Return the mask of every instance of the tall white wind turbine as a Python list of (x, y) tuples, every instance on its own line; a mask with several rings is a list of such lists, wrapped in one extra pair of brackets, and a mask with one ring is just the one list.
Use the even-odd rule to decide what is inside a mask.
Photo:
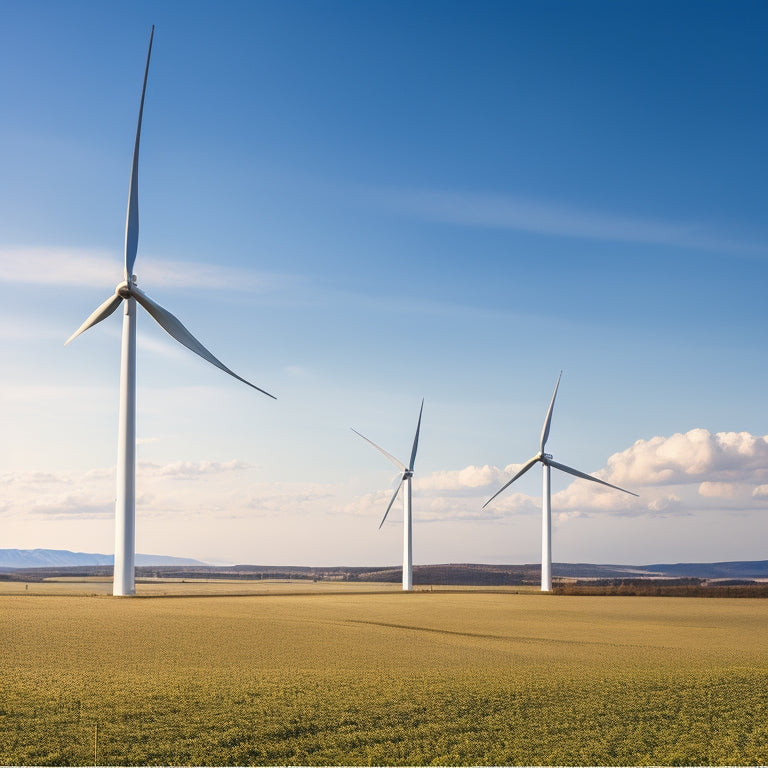
[(404, 591), (411, 591), (413, 586), (412, 575), (412, 534), (411, 481), (414, 471), (414, 466), (418, 443), (424, 401), (422, 400), (416, 431), (413, 443), (409, 465), (407, 466), (356, 430), (351, 430), (365, 440), (391, 461), (402, 473), (400, 481), (391, 499), (379, 526), (381, 528), (401, 489), (403, 486), (404, 524), (402, 587)]
[(206, 349), (184, 326), (177, 318), (151, 299), (137, 287), (137, 281), (133, 271), (137, 250), (139, 227), (138, 194), (138, 168), (141, 125), (154, 29), (153, 25), (151, 33), (145, 70), (131, 170), (125, 234), (125, 258), (123, 279), (117, 286), (113, 295), (97, 308), (68, 340), (67, 344), (83, 332), (108, 317), (124, 302), (121, 362), (118, 442), (113, 595), (119, 596), (133, 595), (135, 591), (135, 470), (136, 354), (136, 303), (140, 304), (164, 330), (180, 343), (210, 363), (237, 379), (274, 399), (274, 396), (234, 373)]
[(607, 486), (637, 497), (637, 494), (606, 482), (595, 477), (554, 461), (552, 456), (544, 452), (549, 433), (553, 410), (562, 372), (558, 377), (545, 419), (540, 440), (539, 452), (525, 463), (522, 468), (489, 499), (484, 503), (483, 508), (525, 473), (539, 461), (542, 465), (543, 478), (542, 501), (542, 547), (541, 590), (547, 592), (552, 590), (551, 560), (551, 505), (550, 466), (577, 477)]

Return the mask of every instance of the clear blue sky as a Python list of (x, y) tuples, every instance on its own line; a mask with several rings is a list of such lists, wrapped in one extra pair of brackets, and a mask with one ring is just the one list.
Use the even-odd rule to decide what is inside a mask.
[(564, 370), (548, 447), (558, 460), (640, 493), (637, 501), (558, 476), (553, 485), (553, 560), (639, 563), (764, 558), (768, 524), (768, 419), (765, 406), (768, 264), (768, 89), (768, 6), (763, 2), (91, 2), (1, 2), (0, 51), (0, 409), (0, 548), (46, 547), (111, 553), (120, 327), (117, 314), (64, 348), (63, 342), (120, 281), (129, 169), (149, 30), (156, 26), (142, 132), (139, 190), (141, 227), (136, 271), (141, 288), (175, 314), (227, 365), (278, 397), (276, 403), (237, 383), (168, 340), (144, 312), (139, 318), (139, 456), (137, 550), (226, 562), (389, 565), (401, 559), (401, 511), (376, 530), (390, 495), (390, 464), (348, 430), (352, 426), (406, 460), (422, 396), (426, 399), (414, 490), (414, 560), (420, 562), (538, 562), (540, 473), (534, 470), (483, 511), (481, 505), (534, 452), (557, 373)]

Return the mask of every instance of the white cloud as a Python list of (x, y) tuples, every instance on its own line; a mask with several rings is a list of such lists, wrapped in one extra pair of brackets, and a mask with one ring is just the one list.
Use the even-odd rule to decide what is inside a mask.
[(114, 470), (104, 472), (98, 471), (79, 474), (42, 472), (12, 472), (0, 476), (0, 494), (2, 498), (0, 513), (4, 516), (26, 516), (50, 519), (59, 518), (84, 519), (109, 516), (114, 513)]
[(495, 485), (501, 485), (512, 476), (523, 465), (509, 465), (504, 469), (485, 465), (481, 467), (471, 465), (460, 470), (438, 471), (424, 478), (414, 477), (414, 489), (426, 491), (448, 491), (452, 490), (488, 488)]
[[(3, 265), (0, 281), (15, 284), (51, 285), (89, 287), (108, 290), (118, 283), (122, 276), (122, 255), (112, 252), (81, 249), (41, 247), (0, 247), (0, 261)], [(222, 265), (174, 261), (151, 257), (141, 262), (140, 283), (151, 288), (169, 286), (186, 288), (191, 287), (204, 287), (210, 289), (225, 289), (249, 292), (274, 289), (281, 280), (278, 276), (263, 274)]]
[(100, 287), (110, 286), (117, 283), (120, 275), (120, 260), (116, 255), (101, 251), (26, 247), (20, 248), (1, 247), (0, 254), (4, 269), (0, 273), (0, 282), (42, 285), (80, 285)]
[(666, 496), (659, 496), (648, 502), (647, 506), (647, 510), (655, 516), (665, 516), (668, 514), (673, 514), (681, 510), (681, 501), (679, 497), (674, 495), (668, 495)]
[(38, 318), (27, 316), (19, 316), (14, 318), (6, 317), (0, 318), (0, 340), (7, 341), (29, 341), (42, 339), (58, 341), (63, 344), (62, 338), (63, 334), (61, 329), (52, 323), (41, 322)]
[(584, 516), (580, 511), (576, 510), (569, 510), (571, 511), (561, 512), (552, 515), (556, 524), (563, 524), (568, 522), (572, 520), (580, 518)]
[(647, 499), (641, 499), (605, 486), (581, 480), (575, 480), (565, 489), (552, 496), (552, 504), (553, 510), (563, 511), (577, 510), (584, 514), (641, 514), (647, 511)]
[[(761, 499), (768, 497), (768, 484), (759, 484), (768, 477), (768, 436), (755, 436), (745, 432), (711, 433), (704, 429), (694, 429), (687, 433), (638, 441), (628, 449), (610, 457), (606, 468), (594, 473), (596, 477), (640, 494), (635, 497), (595, 483), (576, 480), (552, 496), (552, 508), (556, 521), (582, 516), (607, 515), (627, 517), (654, 517), (685, 516), (704, 510), (745, 511), (761, 508)], [(509, 488), (480, 513), (484, 501), (519, 470), (522, 465), (513, 464), (503, 468), (471, 465), (463, 469), (437, 472), (414, 481), (414, 493), (423, 496), (431, 519), (461, 519), (501, 515), (537, 513), (541, 507), (541, 497), (515, 492), (514, 486)]]
[(195, 477), (205, 475), (221, 475), (233, 472), (243, 471), (252, 467), (246, 463), (236, 460), (226, 462), (199, 461), (197, 462), (181, 461), (162, 466), (148, 463), (140, 464), (137, 471), (137, 476), (148, 477)]
[(375, 193), (374, 198), (391, 208), (434, 221), (465, 226), (526, 231), (540, 234), (622, 242), (643, 243), (712, 250), (737, 250), (765, 255), (768, 251), (766, 245), (723, 240), (703, 230), (699, 225), (648, 219), (585, 210), (570, 206), (509, 196), (430, 190), (399, 190)]
[[(553, 517), (558, 522), (594, 516), (666, 518), (706, 514), (739, 514), (765, 511), (768, 488), (765, 478), (766, 438), (743, 433), (711, 434), (704, 429), (641, 441), (609, 459), (608, 467), (597, 473), (607, 480), (641, 493), (639, 499), (585, 480), (574, 480), (552, 497)], [(387, 486), (362, 495), (356, 494), (345, 479), (336, 483), (276, 482), (265, 479), (259, 467), (235, 459), (228, 461), (183, 461), (164, 465), (141, 463), (138, 468), (137, 516), (155, 520), (242, 521), (270, 519), (272, 526), (300, 526), (334, 517), (360, 520), (369, 518), (375, 527), (381, 519), (395, 489)], [(518, 464), (501, 467), (471, 465), (459, 470), (436, 472), (421, 478), (414, 484), (414, 518), (417, 523), (507, 521), (519, 515), (539, 515), (541, 496), (517, 492), (513, 485), (483, 509), (483, 503), (520, 468)], [(114, 502), (114, 468), (96, 468), (87, 472), (15, 472), (0, 476), (0, 516), (90, 520), (112, 515)], [(387, 522), (398, 524), (402, 519), (402, 497), (395, 501)]]
[(694, 429), (684, 434), (678, 433), (668, 437), (657, 436), (647, 440), (638, 440), (629, 448), (610, 457), (607, 463), (607, 472), (601, 473), (600, 478), (622, 487), (681, 484), (720, 481), (756, 482), (768, 478), (768, 436), (755, 436), (745, 432), (710, 433), (707, 429)]
[(732, 483), (714, 482), (705, 481), (699, 485), (698, 492), (701, 496), (719, 498), (732, 498), (735, 494), (735, 488)]
[[(340, 512), (344, 503), (343, 486), (313, 483), (279, 483), (264, 481), (258, 468), (238, 460), (224, 462), (206, 461), (173, 463), (166, 465), (140, 463), (137, 468), (137, 516), (160, 518), (205, 518), (209, 520), (266, 517), (286, 520), (297, 516)], [(0, 476), (0, 516), (67, 517), (71, 519), (88, 519), (94, 516), (110, 516), (114, 514), (115, 483), (115, 468), (101, 468), (80, 473), (21, 472), (7, 473)]]

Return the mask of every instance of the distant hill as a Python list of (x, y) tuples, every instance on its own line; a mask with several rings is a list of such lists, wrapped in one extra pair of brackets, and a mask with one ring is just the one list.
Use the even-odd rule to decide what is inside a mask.
[[(9, 569), (32, 568), (48, 568), (82, 566), (113, 566), (113, 555), (76, 552), (65, 550), (37, 549), (28, 550), (10, 549), (0, 549), (0, 568)], [(159, 555), (136, 554), (136, 566), (173, 565), (204, 566), (203, 562), (192, 559), (172, 557)]]
[(687, 563), (640, 565), (609, 565), (553, 563), (553, 576), (584, 579), (627, 578), (690, 578), (713, 579), (768, 579), (768, 560), (761, 561), (738, 561), (707, 563)]
[[(402, 580), (402, 570), (400, 566), (364, 567), (263, 566), (259, 565), (213, 566), (193, 559), (136, 554), (137, 575), (160, 578), (293, 579), (396, 583)], [(586, 581), (605, 580), (668, 580), (672, 579), (729, 580), (768, 580), (768, 560), (707, 563), (691, 563), (636, 565), (573, 563), (553, 563), (553, 576), (558, 579)], [(0, 549), (0, 570), (15, 574), (10, 578), (44, 578), (57, 575), (97, 575), (112, 574), (113, 555), (40, 549), (30, 550)], [(418, 585), (456, 585), (479, 586), (534, 585), (540, 582), (540, 564), (513, 564), (503, 565), (463, 563), (414, 565), (414, 583)]]
[(685, 563), (656, 565), (646, 566), (650, 570), (659, 570), (672, 577), (696, 577), (714, 579), (749, 579), (768, 578), (768, 560), (761, 561), (739, 561), (711, 563)]

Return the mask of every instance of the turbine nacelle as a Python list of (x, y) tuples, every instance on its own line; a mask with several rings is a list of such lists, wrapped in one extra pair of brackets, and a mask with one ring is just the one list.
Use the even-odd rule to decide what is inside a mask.
[(402, 474), (378, 528), (382, 527), (399, 493), (404, 486), (403, 557), (403, 590), (408, 591), (412, 589), (412, 524), (411, 501), (411, 486), (410, 481), (414, 473), (415, 460), (417, 452), (424, 401), (422, 401), (408, 466), (354, 429), (351, 430), (362, 438), (394, 464)]
[(584, 479), (636, 496), (636, 494), (568, 466), (554, 461), (553, 455), (544, 452), (544, 447), (549, 435), (554, 405), (562, 373), (560, 373), (547, 411), (541, 436), (539, 452), (526, 462), (517, 473), (490, 498), (485, 503), (482, 507), (486, 507), (489, 503), (520, 477), (527, 472), (538, 462), (546, 466), (555, 468), (579, 478)]
[(66, 345), (82, 333), (111, 315), (124, 300), (133, 299), (144, 308), (153, 319), (175, 340), (208, 362), (236, 379), (274, 399), (274, 396), (235, 373), (214, 356), (202, 343), (197, 340), (178, 318), (153, 300), (137, 287), (136, 276), (132, 275), (131, 282), (124, 280), (117, 285), (114, 294), (95, 310), (65, 343)]
[(415, 461), (417, 451), (424, 401), (422, 400), (419, 416), (410, 459), (410, 464), (406, 465), (391, 454), (353, 428), (351, 430), (371, 445), (393, 463), (402, 473), (401, 478), (385, 512), (384, 516), (379, 526), (381, 528), (405, 481), (413, 478)]
[(115, 293), (117, 295), (124, 299), (128, 299), (133, 295), (132, 290), (137, 284), (137, 280), (136, 275), (133, 275), (130, 281), (124, 280), (116, 286)]
[(530, 470), (537, 463), (543, 464), (544, 482), (542, 506), (542, 591), (551, 591), (551, 508), (549, 474), (550, 468), (554, 468), (573, 476), (606, 486), (634, 496), (638, 495), (598, 478), (555, 461), (552, 455), (544, 452), (545, 446), (549, 436), (553, 410), (562, 372), (558, 377), (550, 403), (546, 414), (541, 434), (539, 452), (526, 462), (511, 479), (504, 484), (493, 496), (486, 501), (483, 507), (487, 505), (520, 477)]

